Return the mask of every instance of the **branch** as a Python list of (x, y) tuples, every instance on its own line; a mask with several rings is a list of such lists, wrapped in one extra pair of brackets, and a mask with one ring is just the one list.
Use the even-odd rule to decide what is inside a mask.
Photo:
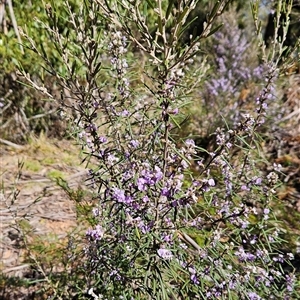
[(8, 5), (9, 9), (9, 12), (12, 22), (17, 38), (18, 41), (20, 45), (20, 48), (23, 55), (24, 53), (24, 52), (20, 36), (17, 24), (14, 13), (13, 9), (12, 2), (11, 0), (7, 0)]

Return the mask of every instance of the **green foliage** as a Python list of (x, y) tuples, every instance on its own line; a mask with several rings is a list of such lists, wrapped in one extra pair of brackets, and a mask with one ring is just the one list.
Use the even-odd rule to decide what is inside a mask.
[[(5, 31), (0, 33), (0, 96), (2, 99), (1, 104), (4, 108), (0, 115), (0, 134), (3, 138), (20, 142), (24, 142), (28, 137), (31, 132), (39, 133), (43, 131), (51, 135), (56, 134), (64, 130), (65, 125), (57, 114), (58, 105), (47, 97), (20, 82), (17, 73), (19, 68), (30, 75), (33, 81), (37, 84), (46, 87), (50, 87), (54, 93), (57, 88), (54, 83), (53, 76), (45, 71), (42, 65), (43, 59), (49, 58), (53, 64), (59, 70), (63, 73), (64, 66), (61, 62), (59, 53), (53, 44), (49, 43), (49, 36), (47, 31), (43, 22), (47, 20), (47, 16), (44, 5), (41, 1), (13, 1), (14, 14), (21, 33), (22, 41), (22, 45), (19, 44), (16, 33), (12, 25), (12, 19), (6, 6), (6, 24)], [(59, 22), (57, 25), (63, 33), (67, 35), (68, 24), (66, 9), (64, 1), (55, 1), (54, 9), (59, 16)], [(26, 33), (34, 39), (42, 50), (43, 56), (38, 55), (30, 46), (29, 42), (23, 38), (22, 32)], [(78, 1), (71, 1), (70, 4), (75, 11)]]

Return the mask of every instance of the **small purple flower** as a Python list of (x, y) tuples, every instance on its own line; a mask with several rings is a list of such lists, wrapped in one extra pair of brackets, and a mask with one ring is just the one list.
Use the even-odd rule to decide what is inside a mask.
[(146, 183), (147, 183), (145, 179), (143, 177), (139, 177), (141, 178), (138, 178), (137, 182), (137, 186), (139, 191), (146, 191), (147, 189)]
[(188, 162), (184, 159), (182, 159), (181, 164), (181, 166), (184, 168), (182, 169), (187, 169), (189, 166)]
[(126, 201), (125, 191), (117, 188), (114, 188), (114, 192), (113, 195), (114, 199), (118, 201), (119, 202), (125, 203)]
[(107, 160), (109, 163), (109, 164), (113, 164), (114, 163), (118, 160), (116, 156), (115, 155), (110, 153), (109, 155), (108, 153)]
[(110, 272), (109, 276), (112, 277), (113, 277), (118, 280), (121, 280), (121, 276), (117, 270), (114, 270)]
[(169, 243), (172, 242), (172, 235), (170, 234), (164, 234), (162, 238), (164, 241)]
[(140, 222), (140, 224), (138, 224), (139, 229), (140, 228), (142, 233), (144, 234), (148, 232), (153, 228), (154, 222), (155, 221), (152, 221), (148, 222), (148, 224), (144, 224), (143, 222)]
[(167, 197), (169, 197), (171, 194), (171, 192), (169, 188), (167, 187), (163, 187), (161, 191), (161, 195)]
[(99, 106), (99, 102), (98, 101), (94, 101), (93, 103), (93, 107), (96, 108), (100, 107)]
[(288, 292), (292, 292), (294, 290), (294, 286), (296, 278), (297, 277), (293, 274), (289, 274), (291, 275), (286, 275), (286, 284), (287, 290)]
[(234, 290), (236, 288), (237, 284), (236, 280), (234, 279), (232, 280), (230, 280), (228, 286), (229, 284), (229, 289)]
[(185, 144), (189, 147), (194, 148), (195, 147), (195, 143), (194, 140), (190, 139), (187, 139), (185, 142)]
[(193, 284), (198, 285), (200, 283), (198, 279), (196, 274), (192, 274), (190, 277), (190, 278), (193, 283)]
[(242, 191), (250, 191), (250, 190), (246, 185), (242, 185), (241, 188)]
[(239, 247), (239, 250), (234, 253), (234, 254), (238, 257), (239, 261), (243, 262), (246, 261), (250, 261), (250, 262), (255, 260), (256, 258), (257, 257), (253, 254), (248, 252), (244, 252), (246, 251), (241, 247)]
[(154, 183), (156, 183), (162, 179), (163, 177), (163, 173), (159, 167), (157, 166), (155, 166), (154, 181)]
[(190, 274), (190, 279), (193, 284), (198, 285), (200, 283), (196, 273), (197, 273), (194, 267), (189, 267), (188, 270)]
[(261, 179), (260, 177), (256, 179), (255, 182), (256, 185), (261, 185), (262, 181), (262, 177)]
[(92, 209), (92, 214), (93, 212), (94, 217), (98, 217), (100, 215), (99, 208), (96, 208), (96, 207)]
[(254, 292), (248, 292), (248, 294), (249, 300), (259, 300), (262, 298)]
[(211, 186), (215, 186), (215, 183), (214, 178), (213, 180), (212, 178), (208, 180), (208, 185)]
[(100, 135), (99, 140), (101, 143), (106, 143), (107, 142), (107, 138), (105, 136), (101, 136)]
[(130, 141), (130, 145), (134, 148), (137, 148), (139, 145), (139, 141), (135, 140), (131, 140), (133, 141)]
[(123, 117), (127, 117), (129, 115), (129, 111), (127, 110), (125, 110), (121, 112), (121, 116)]
[(179, 113), (179, 109), (177, 108), (175, 108), (172, 112), (172, 114), (177, 115)]
[(284, 261), (283, 256), (284, 255), (280, 254), (278, 256), (273, 258), (273, 261), (283, 263)]
[(93, 240), (97, 241), (102, 239), (104, 235), (104, 231), (102, 227), (100, 225), (96, 225), (95, 229), (89, 229), (87, 230), (86, 235), (93, 239)]
[(171, 207), (177, 207), (178, 206), (178, 202), (179, 201), (175, 200), (171, 202)]
[(248, 221), (243, 220), (241, 223), (241, 228), (246, 229), (248, 227), (249, 223)]
[(86, 131), (90, 133), (90, 132), (94, 132), (97, 131), (97, 126), (94, 124), (93, 123), (89, 124), (86, 128)]
[(149, 201), (149, 200), (148, 196), (144, 196), (142, 199), (142, 200), (144, 203), (148, 203)]
[(167, 260), (171, 260), (173, 257), (173, 255), (171, 251), (167, 249), (163, 248), (160, 248), (157, 252), (160, 257)]

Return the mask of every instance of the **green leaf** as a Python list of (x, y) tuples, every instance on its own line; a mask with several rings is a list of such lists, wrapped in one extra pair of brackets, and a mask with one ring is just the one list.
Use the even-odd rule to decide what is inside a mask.
[(167, 21), (169, 17), (172, 10), (174, 4), (174, 0), (170, 0), (169, 3), (168, 7), (167, 8), (166, 15), (166, 19)]
[(152, 2), (151, 0), (146, 0), (147, 4), (149, 5), (152, 10), (153, 8), (154, 10), (155, 6)]
[(182, 13), (177, 20), (178, 25), (183, 19), (185, 17), (189, 10), (189, 8), (190, 7), (186, 6), (183, 11)]
[(181, 126), (180, 125), (172, 115), (169, 115), (169, 116), (176, 126), (177, 128), (181, 128)]
[(220, 29), (224, 24), (223, 23), (219, 25), (210, 31), (206, 37), (208, 37), (212, 35)]
[[(190, 27), (190, 26), (194, 21), (198, 19), (198, 17), (196, 17), (194, 18), (185, 25), (184, 25), (180, 31), (177, 32), (179, 32), (177, 38), (178, 36), (178, 40), (186, 30), (186, 29)], [(193, 32), (193, 37), (194, 35), (194, 31), (197, 30), (197, 26), (195, 26)]]
[(209, 18), (210, 20), (215, 18), (216, 14), (217, 14), (220, 7), (222, 3), (222, 1), (217, 1), (217, 2), (213, 8), (209, 16)]

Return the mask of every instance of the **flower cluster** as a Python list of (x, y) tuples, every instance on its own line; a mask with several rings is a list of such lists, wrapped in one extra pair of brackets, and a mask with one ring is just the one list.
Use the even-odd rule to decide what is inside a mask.
[(117, 77), (119, 81), (117, 89), (119, 93), (125, 100), (129, 95), (129, 81), (127, 77), (124, 77), (127, 73), (128, 64), (126, 59), (124, 56), (127, 51), (127, 38), (120, 31), (116, 31), (112, 28), (110, 29), (114, 31), (110, 37), (112, 39), (108, 45), (108, 50), (112, 56), (111, 61), (112, 67), (115, 72), (116, 70)]
[[(208, 114), (206, 127), (210, 128), (215, 131), (214, 123), (217, 128), (219, 119), (215, 117), (220, 115), (228, 121), (235, 130), (244, 119), (250, 110), (255, 118), (254, 113), (260, 114), (260, 124), (263, 124), (265, 120), (263, 114), (268, 108), (267, 102), (274, 100), (276, 96), (276, 91), (273, 85), (267, 88), (267, 93), (262, 92), (268, 99), (257, 95), (260, 90), (256, 88), (258, 83), (265, 84), (264, 79), (268, 76), (268, 72), (271, 67), (264, 64), (260, 64), (256, 61), (256, 57), (253, 57), (249, 49), (253, 49), (253, 44), (249, 39), (244, 31), (240, 29), (237, 19), (234, 19), (230, 13), (225, 13), (222, 17), (224, 25), (212, 38), (212, 51), (211, 64), (213, 72), (210, 74), (210, 78), (205, 82), (205, 86), (201, 95)], [(251, 99), (257, 98), (256, 103)]]

